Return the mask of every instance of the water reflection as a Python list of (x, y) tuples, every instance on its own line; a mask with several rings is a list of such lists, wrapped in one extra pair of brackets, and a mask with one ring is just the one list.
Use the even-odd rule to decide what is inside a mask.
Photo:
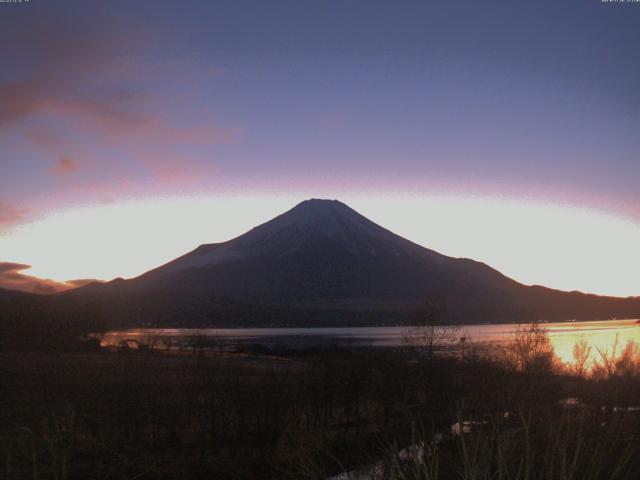
[(612, 320), (599, 322), (586, 322), (563, 324), (549, 324), (547, 330), (556, 355), (564, 363), (574, 363), (574, 347), (578, 342), (583, 341), (590, 347), (587, 363), (600, 359), (598, 351), (606, 352), (612, 352), (617, 341), (619, 352), (630, 341), (640, 342), (640, 326), (636, 320)]
[[(285, 346), (289, 348), (305, 348), (332, 344), (385, 347), (396, 347), (406, 345), (409, 327), (347, 327), (345, 328), (250, 328), (228, 329), (133, 329), (107, 332), (102, 338), (101, 344), (106, 347), (118, 346), (125, 342), (147, 345), (153, 343), (158, 348), (175, 348), (180, 345), (189, 347), (198, 342), (209, 345), (236, 345), (240, 343), (258, 343), (269, 346)], [(599, 357), (598, 351), (611, 351), (617, 339), (620, 350), (629, 341), (640, 342), (640, 324), (635, 320), (615, 320), (584, 322), (543, 323), (558, 359), (566, 363), (574, 363), (574, 347), (577, 342), (584, 341), (590, 348), (588, 363)], [(467, 342), (478, 345), (507, 343), (512, 339), (519, 326), (515, 324), (464, 325), (461, 330)]]

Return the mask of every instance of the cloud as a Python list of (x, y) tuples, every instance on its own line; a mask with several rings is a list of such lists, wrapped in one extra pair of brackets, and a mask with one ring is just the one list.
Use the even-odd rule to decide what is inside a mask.
[(37, 78), (24, 81), (0, 85), (0, 125), (12, 122), (27, 116), (36, 112), (41, 108), (42, 100), (42, 93), (45, 89), (48, 82), (43, 79)]
[(27, 208), (22, 208), (16, 207), (6, 202), (0, 201), (0, 232), (9, 227), (15, 224), (17, 224), (27, 219), (28, 216), (31, 212), (31, 210)]
[(0, 124), (19, 121), (26, 117), (54, 107), (58, 103), (76, 96), (77, 87), (82, 85), (98, 69), (102, 70), (112, 68), (118, 63), (117, 50), (132, 39), (124, 35), (107, 22), (70, 22), (51, 12), (36, 10), (32, 15), (5, 19), (0, 34), (0, 56), (7, 61), (9, 75), (4, 75), (0, 84)]
[(78, 168), (78, 163), (72, 158), (68, 157), (64, 157), (57, 160), (52, 170), (56, 175), (63, 175), (75, 172)]
[(42, 3), (21, 18), (12, 12), (0, 19), (0, 55), (6, 68), (0, 69), (0, 142), (9, 146), (0, 151), (0, 165), (13, 154), (24, 163), (7, 162), (6, 178), (19, 180), (5, 183), (11, 190), (1, 195), (12, 203), (0, 203), (0, 236), (12, 232), (12, 227), (69, 207), (99, 203), (115, 203), (124, 199), (155, 197), (214, 190), (220, 169), (215, 159), (217, 145), (235, 143), (242, 133), (239, 129), (220, 124), (210, 102), (198, 101), (200, 93), (210, 99), (214, 81), (226, 72), (216, 66), (203, 64), (200, 58), (184, 55), (184, 50), (168, 48), (165, 34), (134, 23), (122, 18), (107, 18), (91, 15), (81, 21), (73, 21)]
[[(135, 30), (121, 22), (96, 18), (85, 22), (71, 22), (43, 6), (26, 16), (0, 20), (0, 56), (9, 67), (0, 72), (0, 126), (24, 143), (21, 147), (33, 147), (54, 162), (51, 172), (65, 181), (51, 184), (55, 197), (73, 197), (73, 201), (110, 201), (122, 194), (130, 195), (184, 187), (197, 182), (210, 172), (211, 154), (206, 147), (234, 142), (240, 134), (239, 129), (220, 126), (210, 113), (198, 108), (176, 115), (174, 99), (158, 94), (158, 82), (169, 81), (187, 72), (190, 87), (197, 74), (209, 79), (219, 76), (223, 70), (213, 66), (201, 67), (191, 59), (163, 57), (163, 64), (149, 67), (148, 47), (162, 41), (161, 35), (144, 28)], [(21, 221), (27, 212), (16, 211), (3, 213), (10, 223)], [(154, 75), (159, 68), (163, 75)], [(3, 214), (0, 208), (0, 226)]]
[(92, 279), (77, 279), (60, 282), (53, 280), (40, 278), (23, 273), (23, 271), (31, 268), (31, 265), (11, 262), (0, 262), (0, 288), (8, 289), (40, 294), (51, 294), (79, 287), (97, 281)]
[[(152, 34), (147, 31), (120, 28), (113, 22), (69, 22), (50, 12), (46, 17), (19, 19), (0, 28), (0, 54), (16, 73), (6, 77), (0, 74), (0, 124), (17, 123), (35, 116), (53, 117), (57, 120), (70, 121), (83, 128), (105, 136), (109, 141), (126, 140), (142, 135), (144, 140), (156, 140), (163, 144), (187, 142), (205, 145), (227, 141), (234, 131), (211, 124), (193, 126), (177, 125), (163, 119), (155, 107), (155, 102), (161, 100), (135, 86), (137, 78), (135, 56)], [(219, 72), (215, 67), (209, 67), (211, 71)], [(46, 143), (54, 143), (50, 137)], [(178, 67), (185, 62), (177, 62)]]

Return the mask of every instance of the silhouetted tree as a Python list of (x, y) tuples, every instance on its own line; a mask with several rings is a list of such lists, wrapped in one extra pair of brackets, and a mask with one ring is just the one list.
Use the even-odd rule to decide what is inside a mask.
[(414, 326), (409, 329), (405, 340), (410, 344), (420, 349), (425, 355), (428, 360), (432, 360), (437, 350), (452, 350), (460, 340), (462, 330), (456, 326), (443, 324), (443, 319), (446, 309), (443, 303), (435, 299), (428, 299), (415, 311), (415, 319)]
[(577, 342), (576, 342), (573, 348), (573, 363), (572, 368), (575, 373), (579, 376), (585, 376), (588, 372), (588, 368), (591, 355), (592, 351), (592, 347), (583, 339), (581, 339)]

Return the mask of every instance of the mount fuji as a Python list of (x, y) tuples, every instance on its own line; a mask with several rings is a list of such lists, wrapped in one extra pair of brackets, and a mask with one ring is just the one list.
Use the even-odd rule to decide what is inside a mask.
[(60, 295), (99, 303), (113, 323), (131, 325), (188, 326), (298, 326), (399, 324), (411, 322), (413, 311), (428, 298), (444, 303), (447, 320), (462, 323), (604, 318), (640, 315), (640, 298), (625, 299), (567, 292), (520, 284), (486, 265), (469, 259), (448, 257), (407, 240), (374, 223), (338, 200), (305, 200), (290, 210), (236, 238), (222, 243), (206, 244), (168, 263), (129, 280), (117, 279), (105, 284), (93, 284)]

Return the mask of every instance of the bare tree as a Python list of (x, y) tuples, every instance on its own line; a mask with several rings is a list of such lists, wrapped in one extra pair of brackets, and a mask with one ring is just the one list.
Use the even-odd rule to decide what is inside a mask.
[(592, 348), (586, 341), (586, 340), (582, 338), (574, 344), (573, 351), (573, 363), (572, 367), (574, 372), (579, 376), (586, 376), (589, 370), (590, 358), (591, 358)]
[(551, 370), (555, 361), (555, 354), (548, 336), (547, 330), (542, 326), (535, 323), (528, 325), (519, 325), (514, 334), (514, 339), (502, 348), (503, 356), (507, 363), (517, 370), (525, 372), (540, 371), (547, 371)]
[(627, 377), (637, 375), (640, 371), (640, 349), (637, 343), (630, 339), (623, 349), (619, 352), (620, 344), (619, 337), (617, 334), (611, 349), (601, 348), (595, 348), (600, 358), (594, 361), (593, 371), (594, 377), (605, 378), (610, 378), (616, 376), (620, 376)]
[(436, 300), (428, 299), (417, 309), (415, 319), (415, 325), (409, 329), (406, 338), (407, 343), (413, 346), (420, 348), (425, 354), (428, 360), (432, 359), (437, 351), (444, 351), (453, 350), (461, 339), (462, 330), (457, 326), (443, 324), (442, 319), (444, 315), (444, 307), (442, 303)]
[(616, 365), (616, 373), (621, 376), (626, 377), (632, 377), (637, 375), (640, 371), (640, 348), (638, 344), (632, 340), (628, 340), (628, 341), (617, 360)]
[(600, 358), (594, 362), (594, 368), (593, 370), (594, 376), (603, 378), (612, 377), (616, 374), (616, 360), (618, 356), (618, 350), (620, 345), (618, 333), (616, 335), (611, 349), (596, 347), (596, 350)]

